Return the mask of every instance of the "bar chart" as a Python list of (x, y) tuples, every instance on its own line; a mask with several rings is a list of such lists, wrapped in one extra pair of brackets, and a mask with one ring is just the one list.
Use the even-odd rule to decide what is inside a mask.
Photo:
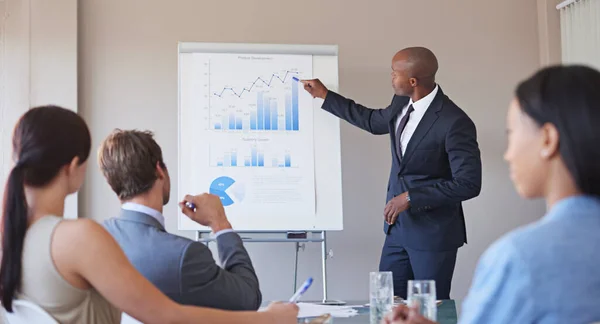
[(211, 166), (216, 167), (244, 167), (267, 168), (298, 168), (298, 163), (292, 161), (292, 154), (290, 149), (274, 149), (261, 147), (257, 145), (251, 145), (241, 148), (236, 148), (224, 149), (220, 147), (210, 147), (210, 156)]

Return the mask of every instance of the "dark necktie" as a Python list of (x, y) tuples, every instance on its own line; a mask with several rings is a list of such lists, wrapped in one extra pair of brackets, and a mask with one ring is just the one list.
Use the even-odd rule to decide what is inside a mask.
[(403, 157), (402, 150), (401, 140), (401, 136), (406, 125), (409, 119), (410, 115), (414, 110), (413, 106), (409, 105), (406, 113), (402, 118), (396, 132), (396, 146), (397, 154), (401, 162)]

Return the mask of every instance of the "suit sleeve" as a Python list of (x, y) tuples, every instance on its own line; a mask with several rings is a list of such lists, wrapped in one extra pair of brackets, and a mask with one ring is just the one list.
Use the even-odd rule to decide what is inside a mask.
[(220, 235), (217, 239), (220, 258), (223, 268), (219, 267), (215, 262), (211, 252), (204, 244), (197, 242), (191, 242), (184, 253), (182, 260), (181, 273), (181, 288), (186, 304), (204, 306), (229, 310), (256, 310), (261, 306), (262, 298), (257, 277), (249, 256), (243, 245), (242, 241), (238, 234), (232, 232)]
[(356, 103), (352, 100), (344, 97), (332, 91), (329, 91), (322, 106), (323, 109), (344, 120), (366, 131), (376, 135), (387, 134), (389, 133), (389, 123), (391, 120), (391, 108), (397, 96), (394, 96), (391, 105), (384, 109), (374, 109), (366, 107)]
[(446, 151), (449, 161), (452, 174), (452, 179), (439, 182), (432, 185), (408, 189), (412, 207), (436, 208), (445, 205), (458, 203), (475, 197), (479, 195), (481, 189), (482, 175), (482, 170), (480, 152), (477, 141), (476, 128), (469, 116), (463, 115), (453, 123), (446, 135), (445, 146)]

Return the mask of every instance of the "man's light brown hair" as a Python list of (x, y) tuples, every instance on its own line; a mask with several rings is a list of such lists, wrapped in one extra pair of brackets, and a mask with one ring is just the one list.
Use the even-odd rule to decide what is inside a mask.
[(98, 163), (103, 174), (112, 189), (121, 200), (127, 200), (144, 193), (150, 190), (154, 184), (157, 178), (156, 168), (157, 164), (166, 171), (166, 167), (163, 161), (162, 152), (160, 147), (153, 138), (153, 133), (149, 131), (127, 130), (116, 129), (103, 141), (98, 151)]

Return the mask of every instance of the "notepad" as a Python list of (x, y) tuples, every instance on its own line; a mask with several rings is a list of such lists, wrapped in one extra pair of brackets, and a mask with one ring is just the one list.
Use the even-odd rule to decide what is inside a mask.
[[(362, 305), (352, 306), (343, 306), (325, 305), (306, 303), (297, 303), (299, 310), (298, 318), (308, 318), (317, 317), (325, 314), (329, 314), (333, 317), (350, 317), (355, 316), (359, 313), (354, 307), (358, 308), (363, 307)], [(257, 311), (265, 311), (267, 307), (262, 307)]]
[(350, 306), (318, 305), (320, 304), (302, 303), (298, 303), (299, 311), (298, 318), (302, 318), (315, 317), (325, 314), (329, 314), (333, 317), (350, 317), (358, 315), (358, 311)]

